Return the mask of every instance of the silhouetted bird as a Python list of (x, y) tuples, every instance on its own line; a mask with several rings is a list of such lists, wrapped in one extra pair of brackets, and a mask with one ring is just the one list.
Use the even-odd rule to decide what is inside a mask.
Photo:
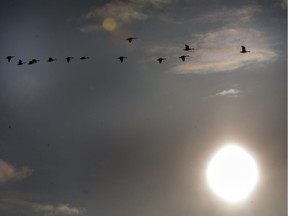
[(75, 58), (73, 57), (67, 57), (65, 58), (67, 61), (67, 63), (69, 63), (71, 59)]
[(58, 59), (54, 59), (50, 57), (49, 57), (47, 61), (50, 62), (56, 61)]
[(125, 58), (126, 60), (128, 57), (121, 56), (117, 58), (120, 60), (121, 64)]
[(241, 48), (243, 49), (239, 52), (242, 53), (246, 53), (251, 51), (247, 51), (245, 46), (242, 45)]
[(189, 57), (189, 55), (183, 55), (178, 58), (182, 59), (183, 63), (184, 62), (186, 57)]
[(166, 60), (166, 58), (163, 58), (161, 57), (156, 60), (161, 64), (163, 60)]
[(185, 51), (194, 50), (194, 48), (190, 48), (189, 45), (185, 44), (185, 48), (183, 50)]
[(18, 65), (22, 65), (26, 63), (27, 62), (23, 62), (23, 61), (19, 59), (18, 64)]
[(9, 63), (13, 57), (16, 57), (14, 56), (8, 56), (6, 58), (8, 61)]
[(36, 63), (40, 61), (41, 60), (32, 59), (31, 62), (30, 60), (28, 64), (31, 65)]
[(138, 39), (135, 37), (128, 37), (130, 38), (125, 39), (129, 41), (130, 44), (134, 39)]
[(89, 57), (81, 57), (80, 60), (84, 60), (89, 59)]

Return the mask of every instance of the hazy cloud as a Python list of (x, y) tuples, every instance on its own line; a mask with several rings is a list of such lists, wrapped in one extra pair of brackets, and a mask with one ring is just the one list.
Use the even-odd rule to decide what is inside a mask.
[(130, 0), (131, 2), (144, 5), (149, 5), (160, 6), (164, 4), (170, 3), (173, 1), (171, 0)]
[(11, 181), (19, 181), (31, 175), (33, 171), (33, 169), (29, 167), (23, 166), (25, 167), (20, 167), (18, 168), (9, 163), (2, 160), (0, 160), (0, 184), (2, 184)]
[(287, 0), (280, 0), (280, 4), (282, 8), (287, 9)]
[(95, 20), (96, 23), (87, 25), (84, 25), (79, 29), (83, 32), (87, 32), (96, 31), (102, 29), (101, 22), (106, 18), (110, 17), (116, 20), (117, 24), (119, 25), (130, 22), (136, 20), (145, 20), (150, 16), (144, 11), (149, 7), (160, 7), (163, 5), (171, 2), (171, 0), (131, 0), (126, 2), (122, 1), (111, 1), (107, 3), (101, 7), (97, 7), (84, 14), (83, 19), (86, 20)]

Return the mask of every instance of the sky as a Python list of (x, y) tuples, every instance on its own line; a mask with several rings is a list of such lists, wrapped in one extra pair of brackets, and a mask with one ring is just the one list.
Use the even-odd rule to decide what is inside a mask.
[[(11, 0), (1, 3), (0, 9), (1, 43), (0, 58), (0, 216), (7, 216), (128, 216), (185, 216), (189, 215), (240, 216), (282, 216), (287, 215), (287, 8), (286, 0), (194, 0), (126, 0), (94, 1), (90, 0), (30, 1)], [(259, 182), (251, 195), (243, 202), (231, 205), (216, 197), (208, 186), (205, 177), (207, 163), (216, 151), (229, 142), (237, 143), (252, 154), (259, 166)], [(192, 47), (194, 51), (183, 51), (185, 43)], [(32, 66), (27, 64), (33, 58), (41, 60)], [(251, 52), (240, 53), (242, 44)], [(178, 57), (182, 55), (189, 55), (184, 63)], [(68, 56), (75, 57), (68, 64), (64, 58)], [(160, 64), (155, 60), (160, 57), (167, 58)], [(127, 56), (123, 63), (118, 60), (118, 56)], [(15, 56), (9, 63), (5, 57), (10, 55)], [(47, 62), (49, 57), (57, 58), (55, 62)], [(130, 44), (127, 37), (137, 37)], [(23, 60), (26, 64), (17, 65), (19, 59)], [(89, 56), (87, 60), (80, 60), (80, 56)]]

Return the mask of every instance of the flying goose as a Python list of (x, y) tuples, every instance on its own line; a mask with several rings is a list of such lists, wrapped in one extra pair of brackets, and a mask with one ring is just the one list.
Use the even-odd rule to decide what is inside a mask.
[(9, 63), (13, 57), (16, 57), (14, 56), (8, 56), (6, 58), (8, 61)]
[(84, 57), (86, 56), (82, 57), (81, 56), (80, 60), (85, 60), (90, 58), (88, 57)]
[(184, 62), (186, 57), (189, 57), (189, 55), (183, 55), (178, 58), (182, 59), (183, 63)]
[(50, 62), (56, 61), (58, 59), (54, 59), (50, 57), (49, 58), (47, 61)]
[(40, 61), (41, 60), (32, 59), (31, 62), (30, 60), (28, 64), (31, 65), (36, 63)]
[(120, 60), (121, 64), (125, 58), (126, 60), (128, 57), (121, 56), (117, 58)]
[(166, 58), (163, 58), (161, 57), (156, 60), (160, 63), (158, 64), (161, 64), (163, 60), (166, 60)]
[(65, 58), (67, 61), (67, 63), (69, 63), (71, 59), (75, 58), (73, 57), (67, 57)]
[(18, 65), (22, 65), (26, 63), (27, 62), (23, 62), (23, 61), (19, 59), (17, 66)]
[(243, 49), (239, 52), (242, 53), (246, 53), (251, 51), (247, 51), (245, 46), (242, 45), (241, 48)]
[(190, 48), (190, 46), (186, 44), (185, 43), (185, 48), (183, 50), (185, 51), (194, 50), (194, 48)]
[(138, 39), (135, 37), (130, 37), (125, 39), (129, 41), (130, 44), (134, 39)]

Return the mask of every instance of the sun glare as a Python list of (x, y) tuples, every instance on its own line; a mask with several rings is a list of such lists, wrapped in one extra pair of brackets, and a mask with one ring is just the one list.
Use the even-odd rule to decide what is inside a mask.
[(108, 31), (112, 31), (115, 30), (117, 24), (115, 20), (112, 18), (105, 18), (102, 24), (103, 28)]
[(248, 196), (255, 187), (258, 180), (258, 171), (256, 163), (252, 156), (246, 152), (243, 148), (233, 144), (225, 146), (216, 153), (210, 161), (207, 170), (206, 175), (208, 183), (211, 188), (215, 194), (227, 201), (231, 203), (235, 203), (243, 200), (248, 197)]

